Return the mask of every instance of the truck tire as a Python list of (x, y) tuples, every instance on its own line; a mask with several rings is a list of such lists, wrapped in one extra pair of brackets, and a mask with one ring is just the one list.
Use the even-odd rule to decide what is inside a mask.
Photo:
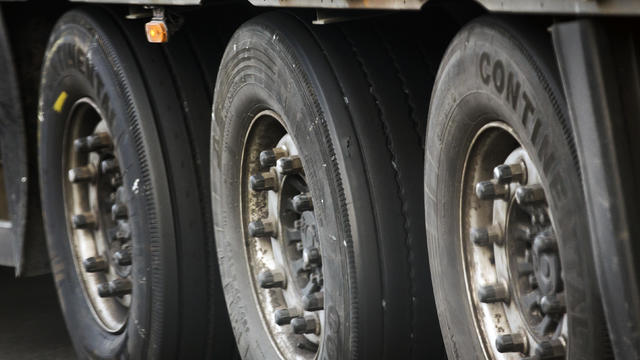
[(596, 281), (579, 169), (572, 134), (549, 39), (544, 37), (546, 31), (491, 18), (481, 18), (465, 27), (451, 43), (440, 67), (431, 100), (426, 145), (424, 188), (430, 264), (441, 327), (449, 358), (458, 359), (528, 357), (532, 358), (603, 359), (609, 355), (606, 331)]
[(207, 86), (195, 69), (190, 49), (178, 35), (170, 47), (153, 47), (145, 42), (141, 22), (136, 25), (120, 23), (108, 13), (94, 8), (86, 8), (66, 13), (53, 29), (43, 65), (39, 117), (39, 135), (40, 179), (44, 220), (52, 269), (64, 317), (79, 358), (105, 359), (126, 358), (205, 358), (216, 354), (226, 359), (232, 356), (234, 348), (229, 336), (230, 330), (224, 305), (214, 309), (221, 298), (208, 201), (208, 168), (200, 169), (200, 163), (208, 163), (207, 138), (196, 136), (209, 130), (208, 117), (211, 102), (206, 98)]
[(271, 12), (244, 23), (231, 39), (221, 63), (214, 97), (211, 148), (212, 202), (219, 262), (226, 300), (240, 354), (246, 359), (298, 358), (343, 359), (413, 358), (428, 353), (438, 358), (444, 357), (429, 281), (421, 195), (422, 140), (418, 129), (423, 125), (431, 73), (428, 65), (422, 63), (418, 44), (389, 39), (391, 31), (365, 32), (362, 27), (374, 28), (374, 23), (350, 24), (310, 29), (294, 16)]

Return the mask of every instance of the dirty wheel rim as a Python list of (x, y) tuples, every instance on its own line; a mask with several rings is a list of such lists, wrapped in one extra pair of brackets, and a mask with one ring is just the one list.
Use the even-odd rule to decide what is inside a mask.
[(128, 218), (128, 207), (122, 181), (122, 175), (111, 135), (106, 123), (99, 109), (90, 98), (82, 98), (75, 102), (66, 123), (65, 136), (63, 140), (63, 192), (69, 242), (75, 269), (80, 281), (84, 297), (97, 323), (105, 330), (112, 333), (120, 333), (127, 321), (131, 302), (132, 283), (131, 278), (131, 233)]
[(554, 229), (554, 222), (538, 169), (512, 129), (504, 123), (496, 121), (483, 126), (476, 134), (468, 150), (464, 165), (460, 204), (460, 236), (467, 288), (467, 298), (474, 317), (475, 328), (487, 358), (502, 359), (517, 359), (521, 358), (544, 359), (564, 358), (567, 341), (567, 320), (560, 257)]
[(283, 358), (297, 358), (310, 359), (315, 358), (321, 345), (324, 315), (324, 280), (322, 270), (322, 256), (312, 198), (296, 140), (287, 131), (279, 116), (272, 111), (263, 111), (253, 118), (244, 143), (241, 171), (241, 198), (246, 262), (251, 279), (255, 302), (271, 342)]

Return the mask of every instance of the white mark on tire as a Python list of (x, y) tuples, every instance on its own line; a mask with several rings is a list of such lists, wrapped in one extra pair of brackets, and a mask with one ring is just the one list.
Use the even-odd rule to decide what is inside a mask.
[(21, 177), (20, 181), (23, 183), (26, 183), (27, 181), (27, 177)]
[(138, 178), (134, 180), (131, 190), (132, 190), (134, 194), (138, 194), (139, 192), (139, 182), (140, 182), (139, 178)]

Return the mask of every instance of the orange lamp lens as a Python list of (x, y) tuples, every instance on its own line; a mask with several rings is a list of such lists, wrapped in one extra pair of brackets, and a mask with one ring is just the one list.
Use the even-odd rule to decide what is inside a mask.
[(168, 34), (166, 24), (162, 21), (153, 20), (145, 23), (145, 28), (148, 42), (153, 43), (164, 43), (168, 41)]

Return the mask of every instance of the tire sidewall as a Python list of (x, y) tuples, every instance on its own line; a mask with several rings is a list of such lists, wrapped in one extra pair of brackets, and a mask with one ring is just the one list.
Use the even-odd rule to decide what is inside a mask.
[[(484, 352), (473, 327), (473, 316), (468, 302), (461, 254), (459, 196), (466, 153), (479, 129), (491, 121), (501, 120), (511, 127), (538, 169), (548, 200), (554, 228), (558, 237), (569, 320), (569, 342), (567, 351), (570, 358), (597, 358), (601, 350), (600, 327), (596, 315), (600, 310), (593, 279), (595, 275), (591, 264), (592, 254), (588, 245), (588, 229), (580, 175), (571, 138), (567, 134), (565, 106), (558, 84), (552, 79), (555, 74), (552, 64), (540, 60), (546, 57), (528, 53), (533, 47), (516, 39), (502, 22), (485, 18), (468, 26), (456, 37), (446, 54), (434, 88), (429, 117), (425, 166), (425, 192), (432, 195), (425, 197), (431, 268), (439, 314), (448, 353), (451, 358), (475, 357)], [(507, 97), (507, 83), (512, 75), (512, 89), (518, 81), (521, 85), (518, 100)]]

